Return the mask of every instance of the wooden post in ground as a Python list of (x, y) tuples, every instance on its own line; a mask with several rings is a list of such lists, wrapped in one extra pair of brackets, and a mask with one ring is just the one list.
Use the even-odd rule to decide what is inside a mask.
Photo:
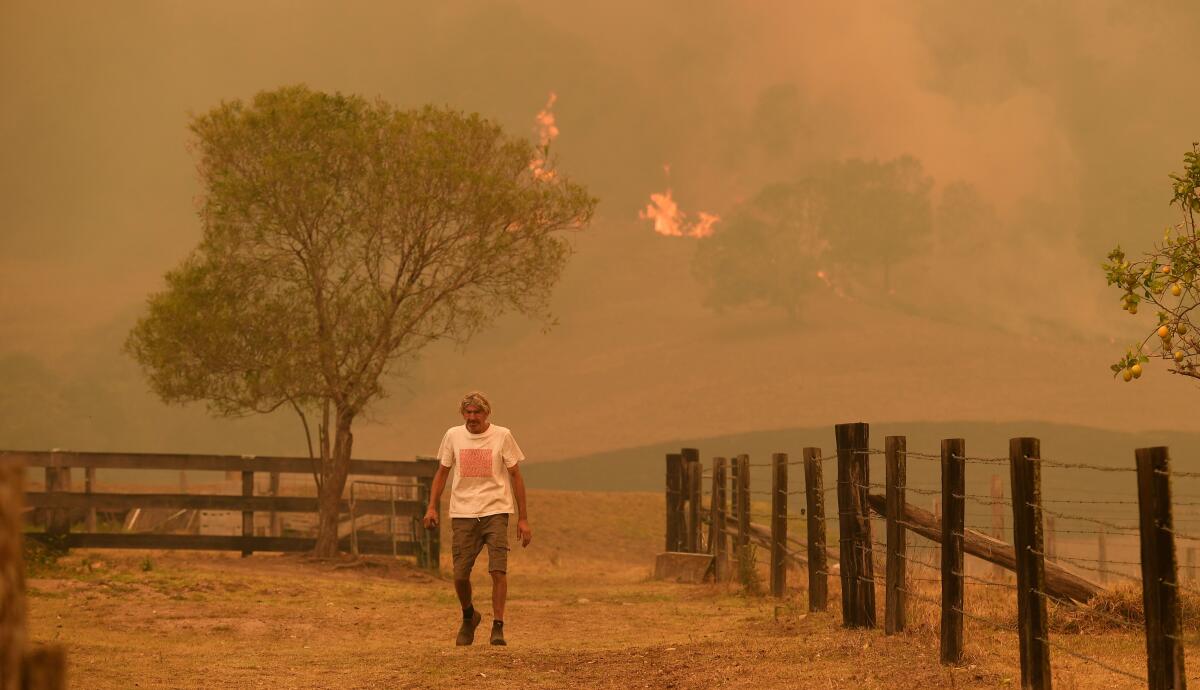
[(25, 468), (22, 463), (0, 463), (0, 690), (20, 690), (22, 659), (27, 642), (25, 589), (22, 544), (23, 483)]
[(666, 458), (666, 536), (665, 551), (672, 552), (682, 551), (682, 541), (683, 526), (680, 519), (683, 513), (682, 507), (683, 495), (683, 466), (682, 455), (675, 453), (667, 453)]
[[(253, 497), (254, 493), (254, 471), (242, 471), (242, 497)], [(242, 513), (242, 537), (250, 537), (254, 536), (254, 512), (244, 510)], [(247, 548), (243, 548), (241, 552), (242, 557), (248, 557), (253, 553), (251, 549)]]
[[(1001, 541), (1006, 541), (1004, 531), (1004, 511), (1003, 500), (1004, 496), (1002, 479), (999, 474), (992, 474), (990, 492), (992, 503), (991, 507), (992, 523), (992, 536)], [(993, 578), (998, 580), (1003, 578), (1006, 571), (1002, 566), (993, 564)]]
[(786, 576), (786, 561), (788, 490), (788, 455), (784, 453), (772, 454), (772, 490), (771, 511), (771, 569), (770, 588), (773, 597), (781, 598), (785, 596)]
[[(273, 508), (269, 514), (269, 532), (270, 536), (275, 537), (281, 536), (282, 529), (280, 516), (277, 510)], [(269, 476), (269, 494), (273, 497), (278, 497), (280, 492), (280, 472), (271, 472)]]
[[(50, 494), (68, 493), (71, 489), (71, 468), (61, 465), (65, 460), (65, 455), (56, 450), (52, 452), (53, 464), (45, 468), (45, 493)], [(47, 512), (46, 534), (65, 538), (70, 530), (70, 512), (67, 508), (54, 507)]]
[(1055, 516), (1045, 516), (1045, 528), (1046, 558), (1051, 561), (1058, 561), (1058, 550), (1056, 529)]
[(965, 524), (965, 441), (961, 439), (944, 439), (941, 443), (942, 502), (943, 506), (941, 564), (942, 593), (941, 602), (941, 663), (957, 665), (963, 660), (964, 562), (963, 547)]
[[(95, 533), (97, 528), (97, 512), (95, 508), (89, 507), (85, 515), (85, 530), (89, 533)], [(85, 493), (91, 495), (94, 490), (96, 469), (93, 467), (85, 467)]]
[(1100, 526), (1098, 536), (1098, 563), (1097, 567), (1099, 571), (1099, 580), (1102, 584), (1106, 583), (1108, 579), (1107, 568), (1107, 554), (1106, 531), (1105, 526)]
[(1050, 657), (1045, 580), (1040, 481), (1040, 441), (1035, 438), (1013, 438), (1009, 447), (1013, 517), (1013, 537), (1017, 585), (1019, 647), (1021, 671), (1021, 688), (1033, 690), (1048, 690), (1051, 686)]
[(867, 498), (869, 487), (868, 425), (864, 423), (837, 424), (835, 430), (838, 458), (838, 505), (841, 542), (840, 557), (843, 610), (843, 625), (847, 627), (875, 627), (875, 596), (870, 516)]
[(719, 583), (725, 581), (728, 577), (728, 566), (725, 524), (726, 522), (726, 459), (722, 457), (713, 458), (712, 485), (710, 504), (711, 516), (710, 524), (711, 528), (711, 536), (709, 546), (714, 558), (714, 580)]
[[(23, 488), (25, 467), (21, 462), (0, 462), (0, 690), (66, 690), (66, 661), (63, 649), (57, 646), (29, 647), (22, 538)], [(63, 481), (60, 474), (55, 479), (56, 484)]]
[(823, 611), (827, 608), (828, 577), (826, 551), (826, 533), (822, 468), (820, 459), (822, 450), (812, 447), (807, 447), (802, 450), (804, 465), (807, 517), (809, 610), (814, 612)]
[(701, 527), (702, 469), (698, 449), (690, 448), (684, 448), (682, 453), (687, 470), (688, 485), (687, 490), (689, 535), (688, 533), (689, 551), (698, 554), (701, 550)]
[(885, 440), (886, 542), (885, 633), (889, 635), (904, 631), (906, 627), (906, 596), (905, 592), (907, 547), (907, 531), (903, 524), (906, 499), (905, 487), (906, 479), (906, 436), (887, 436)]
[(1186, 686), (1181, 614), (1171, 498), (1168, 449), (1164, 447), (1136, 448), (1141, 559), (1147, 654), (1148, 690), (1183, 690)]
[(738, 465), (738, 505), (739, 509), (738, 516), (738, 550), (743, 550), (750, 544), (749, 533), (751, 507), (750, 502), (750, 460), (748, 455), (743, 454), (737, 456), (736, 460)]

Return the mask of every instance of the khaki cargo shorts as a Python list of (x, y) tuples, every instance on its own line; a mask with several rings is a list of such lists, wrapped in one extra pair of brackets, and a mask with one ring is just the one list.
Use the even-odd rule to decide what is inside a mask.
[(474, 518), (452, 518), (452, 550), (454, 579), (459, 580), (468, 580), (475, 561), (484, 546), (488, 546), (488, 571), (507, 572), (507, 545), (508, 513), (503, 513)]

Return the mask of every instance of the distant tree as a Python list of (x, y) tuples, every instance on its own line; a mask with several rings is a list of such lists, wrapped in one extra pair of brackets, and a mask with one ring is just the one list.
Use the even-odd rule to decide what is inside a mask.
[(829, 247), (824, 237), (825, 199), (820, 186), (811, 181), (790, 184), (779, 184), (766, 187), (753, 198), (737, 207), (725, 221), (717, 225), (714, 235), (700, 241), (693, 265), (694, 274), (705, 288), (704, 304), (717, 310), (756, 303), (783, 309), (792, 318), (796, 318), (803, 295), (819, 283), (820, 260)]
[[(536, 154), (531, 142), (511, 137), (483, 117), (430, 107), (404, 112), (387, 103), (294, 87), (259, 93), (251, 103), (229, 102), (193, 119), (191, 126), (203, 191), (199, 214), (204, 234), (198, 248), (166, 277), (166, 290), (149, 297), (148, 311), (130, 333), (125, 347), (147, 372), (152, 388), (167, 402), (207, 401), (212, 413), (227, 416), (266, 413), (288, 405), (301, 417), (312, 455), (320, 458), (316, 475), (320, 509), (316, 555), (328, 557), (337, 553), (337, 516), (351, 458), (353, 424), (369, 403), (384, 394), (383, 378), (432, 341), (447, 338), (464, 341), (507, 310), (546, 316), (548, 297), (566, 262), (570, 248), (560, 232), (586, 226), (597, 203), (584, 188), (557, 174), (534, 175), (529, 164)], [(318, 450), (313, 453), (309, 419), (317, 419)]]
[(1162, 242), (1138, 261), (1130, 261), (1119, 246), (1109, 253), (1103, 266), (1108, 284), (1118, 287), (1122, 293), (1122, 308), (1131, 314), (1137, 314), (1140, 302), (1147, 301), (1157, 307), (1155, 329), (1138, 345), (1131, 346), (1120, 360), (1111, 366), (1114, 375), (1129, 381), (1142, 376), (1142, 366), (1152, 356), (1167, 360), (1172, 373), (1200, 379), (1200, 339), (1197, 335), (1195, 311), (1200, 303), (1200, 236), (1196, 224), (1196, 214), (1200, 209), (1200, 144), (1193, 143), (1193, 150), (1184, 154), (1184, 172), (1170, 175), (1173, 193), (1170, 203), (1179, 207), (1182, 217), (1180, 223), (1165, 229)]
[(692, 268), (705, 290), (704, 304), (716, 309), (759, 303), (783, 309), (795, 318), (804, 294), (842, 270), (859, 271), (873, 267), (881, 268), (884, 288), (890, 287), (890, 267), (926, 245), (932, 232), (931, 182), (915, 159), (905, 157), (886, 162), (851, 160), (825, 166), (819, 173), (795, 182), (769, 185), (738, 207), (715, 227), (714, 235), (700, 241)]
[(829, 239), (833, 261), (850, 268), (860, 270), (876, 267), (881, 268), (883, 288), (890, 291), (890, 273), (894, 265), (927, 246), (933, 227), (930, 195), (932, 181), (924, 172), (919, 161), (909, 155), (888, 161), (847, 160), (834, 165), (823, 179), (828, 207), (826, 235)]

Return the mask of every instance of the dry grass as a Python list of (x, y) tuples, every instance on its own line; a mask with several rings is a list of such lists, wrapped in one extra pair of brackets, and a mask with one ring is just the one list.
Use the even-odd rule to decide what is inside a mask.
[[(330, 688), (419, 687), (603, 687), (990, 688), (1019, 686), (1015, 608), (1006, 588), (967, 585), (967, 611), (989, 622), (967, 619), (965, 663), (951, 668), (938, 664), (939, 611), (935, 605), (913, 601), (908, 632), (890, 637), (877, 630), (846, 630), (840, 626), (838, 581), (832, 577), (829, 612), (808, 613), (803, 573), (790, 571), (791, 590), (784, 600), (745, 595), (737, 585), (678, 585), (649, 579), (654, 553), (661, 549), (662, 497), (657, 495), (531, 492), (535, 546), (512, 552), (507, 648), (452, 646), (458, 612), (450, 583), (390, 559), (335, 563), (265, 555), (243, 559), (228, 554), (96, 551), (74, 553), (30, 582), (31, 625), (36, 638), (68, 645), (74, 688)], [(1140, 633), (1080, 626), (1082, 634), (1052, 633), (1056, 642), (1136, 673), (1144, 668), (1144, 643)], [(1130, 679), (1058, 652), (1053, 659), (1056, 687), (1110, 689), (1137, 686)], [(478, 603), (488, 613), (486, 576), (477, 573)], [(913, 590), (936, 601), (936, 585), (917, 582)], [(1130, 596), (1115, 593), (1106, 613)]]

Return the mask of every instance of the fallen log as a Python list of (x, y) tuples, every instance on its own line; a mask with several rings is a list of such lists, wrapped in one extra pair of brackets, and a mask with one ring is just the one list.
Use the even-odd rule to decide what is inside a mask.
[[(1104, 590), (1101, 586), (1074, 574), (1047, 559), (1044, 565), (1046, 594), (1053, 597), (1084, 603)], [(1015, 570), (1015, 552), (1013, 546), (983, 533), (967, 528), (964, 532), (963, 548), (964, 552), (1000, 566), (1011, 571)], [(906, 528), (928, 539), (940, 543), (942, 538), (941, 521), (931, 513), (906, 503), (904, 517)], [(873, 494), (868, 496), (870, 508), (881, 516), (885, 515), (885, 496)]]
[[(786, 542), (799, 548), (797, 552), (785, 547), (785, 555), (787, 559), (797, 566), (807, 566), (807, 558), (803, 554), (807, 554), (807, 543), (792, 537), (788, 537)], [(769, 527), (759, 523), (751, 522), (749, 532), (751, 539), (768, 550), (771, 544), (771, 533)], [(736, 516), (726, 515), (726, 521), (727, 529), (732, 532), (736, 532), (738, 525)], [(711, 520), (707, 508), (702, 506), (701, 521), (708, 524)], [(831, 551), (827, 551), (827, 558), (830, 563), (838, 563), (838, 556)]]

